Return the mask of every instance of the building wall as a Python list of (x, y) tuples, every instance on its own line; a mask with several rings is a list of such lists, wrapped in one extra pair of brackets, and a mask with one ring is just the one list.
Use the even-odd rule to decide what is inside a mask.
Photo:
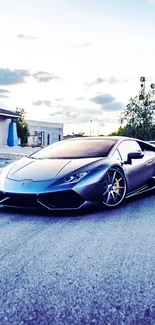
[(46, 146), (55, 142), (59, 141), (63, 139), (63, 124), (59, 123), (53, 123), (49, 122), (39, 121), (26, 120), (27, 123), (29, 128), (30, 136), (28, 139), (28, 144), (29, 146), (33, 146), (37, 145)]
[[(49, 122), (39, 121), (25, 120), (28, 124), (29, 128), (30, 136), (28, 140), (28, 145), (31, 146), (39, 145), (46, 146), (53, 143), (63, 139), (63, 124), (59, 123), (53, 123)], [(11, 121), (11, 119), (4, 119), (0, 117), (0, 145), (5, 146), (7, 146), (8, 132), (9, 128), (9, 124)]]
[(7, 140), (8, 136), (9, 124), (11, 121), (11, 119), (4, 119), (0, 118), (0, 145), (8, 146), (7, 145)]

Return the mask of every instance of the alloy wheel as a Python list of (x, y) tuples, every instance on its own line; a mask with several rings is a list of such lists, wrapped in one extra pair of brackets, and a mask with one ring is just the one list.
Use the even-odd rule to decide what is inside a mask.
[(125, 196), (126, 192), (126, 181), (124, 176), (122, 172), (119, 170), (115, 168), (112, 168), (108, 170), (105, 176), (103, 183), (104, 188), (103, 191), (103, 204), (109, 207), (113, 207), (119, 205), (123, 200)]

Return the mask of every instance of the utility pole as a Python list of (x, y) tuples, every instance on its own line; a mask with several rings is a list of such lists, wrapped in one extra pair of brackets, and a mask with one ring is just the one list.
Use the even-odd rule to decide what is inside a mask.
[(90, 121), (90, 138), (92, 135), (92, 118)]

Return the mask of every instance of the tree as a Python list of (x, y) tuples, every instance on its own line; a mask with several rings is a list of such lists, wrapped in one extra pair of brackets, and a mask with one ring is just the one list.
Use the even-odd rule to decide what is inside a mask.
[(21, 116), (17, 119), (16, 120), (17, 128), (17, 132), (18, 138), (19, 138), (21, 142), (21, 146), (23, 146), (27, 144), (28, 136), (30, 135), (29, 132), (28, 125), (25, 120), (25, 115), (26, 113), (24, 109), (22, 108), (16, 108), (16, 113), (20, 115)]
[(144, 97), (143, 101), (140, 101), (138, 97), (130, 98), (130, 101), (125, 110), (121, 113), (120, 120), (120, 126), (116, 134), (117, 135), (127, 136), (141, 139), (146, 141), (155, 138), (155, 129), (154, 116), (155, 102), (152, 96), (152, 94), (148, 93), (147, 92)]
[(83, 132), (76, 133), (72, 132), (72, 134), (69, 134), (63, 137), (64, 139), (73, 138), (80, 137), (84, 137), (85, 135), (85, 133)]

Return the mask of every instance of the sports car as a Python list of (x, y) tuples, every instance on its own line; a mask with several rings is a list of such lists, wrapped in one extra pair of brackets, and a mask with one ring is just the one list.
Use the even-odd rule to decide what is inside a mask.
[(48, 146), (27, 157), (25, 157), (5, 167), (0, 176), (0, 205), (12, 207), (33, 207), (38, 208), (42, 207), (50, 210), (79, 209), (91, 204), (101, 204), (102, 206), (113, 207), (118, 206), (126, 198), (151, 190), (155, 187), (155, 147), (148, 143), (134, 138), (108, 136), (106, 137), (101, 136), (99, 137), (92, 137), (72, 138), (68, 140), (63, 140)]

